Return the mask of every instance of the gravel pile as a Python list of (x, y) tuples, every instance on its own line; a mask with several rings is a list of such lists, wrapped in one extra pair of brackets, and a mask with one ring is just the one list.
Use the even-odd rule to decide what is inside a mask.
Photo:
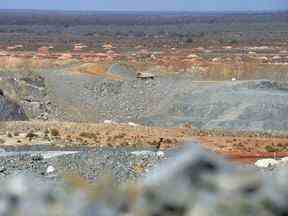
[(288, 127), (288, 103), (288, 85), (284, 83), (274, 82), (267, 80), (224, 82), (220, 83), (196, 82), (189, 76), (179, 75), (156, 76), (154, 80), (140, 80), (132, 76), (133, 72), (117, 64), (111, 66), (108, 72), (123, 76), (123, 80), (108, 80), (104, 78), (85, 74), (74, 74), (63, 70), (55, 71), (46, 71), (33, 78), (27, 77), (14, 79), (6, 78), (1, 80), (0, 85), (11, 95), (15, 95), (20, 98), (20, 103), (27, 114), (31, 118), (84, 122), (103, 122), (108, 119), (117, 122), (133, 122), (149, 126), (168, 127), (177, 127), (191, 122), (195, 128), (206, 129), (217, 129), (215, 128), (257, 131), (285, 131)]
[(50, 76), (50, 80), (53, 97), (58, 105), (62, 113), (58, 117), (68, 120), (102, 122), (107, 119), (119, 122), (127, 122), (131, 121), (150, 126), (169, 127), (176, 127), (190, 122), (195, 127), (203, 129), (213, 129), (218, 128), (242, 130), (261, 131), (286, 130), (288, 127), (288, 105), (286, 102), (288, 98), (287, 84), (282, 84), (265, 80), (253, 81), (246, 81), (230, 82), (214, 84), (193, 82), (192, 78), (181, 76), (160, 76), (153, 80), (141, 80), (133, 79), (117, 81), (83, 75), (83, 76), (68, 75), (67, 73), (57, 73)]
[[(184, 97), (180, 97), (176, 100), (177, 102), (171, 105), (167, 115), (168, 117), (167, 125), (170, 121), (172, 126), (188, 121), (192, 122), (193, 126), (200, 128), (207, 129), (220, 128), (225, 129), (248, 130), (259, 130), (266, 131), (273, 130), (277, 131), (286, 130), (288, 127), (288, 118), (287, 120), (288, 104), (285, 102), (288, 98), (288, 91), (282, 88), (279, 88), (268, 81), (250, 81), (248, 82), (241, 82), (234, 84), (233, 83), (192, 92), (191, 94)], [(164, 126), (165, 120), (160, 118)]]
[[(287, 182), (288, 173), (286, 168), (272, 172), (260, 172), (252, 168), (237, 167), (210, 152), (206, 152), (195, 144), (175, 153), (177, 156), (171, 156), (143, 177), (138, 178), (137, 183), (130, 183), (123, 185), (116, 184), (108, 178), (94, 178), (92, 185), (76, 177), (58, 181), (51, 177), (32, 176), (27, 174), (9, 175), (1, 179), (0, 198), (0, 215), (36, 215), (66, 215), (70, 216), (77, 215), (89, 216), (96, 215), (102, 216), (137, 215), (149, 216), (153, 215), (166, 216), (209, 216), (213, 215), (217, 216), (230, 215), (245, 216), (249, 215), (282, 216), (288, 214), (287, 199), (288, 195)], [(122, 152), (118, 157), (114, 153), (102, 154), (98, 157), (94, 152), (94, 158), (89, 155), (91, 153), (77, 156), (84, 159), (78, 168), (80, 172), (91, 172), (85, 168), (88, 160), (92, 160), (90, 169), (94, 169), (106, 167), (112, 167), (118, 170), (117, 175), (130, 169), (130, 165), (126, 162), (122, 162), (127, 155), (130, 161), (133, 154)], [(53, 162), (60, 161), (64, 166), (76, 168), (74, 160), (70, 165), (70, 158), (65, 157), (65, 163), (62, 157)], [(49, 170), (53, 173), (54, 169), (50, 165)], [(120, 175), (120, 179), (130, 177)], [(15, 163), (20, 165), (24, 161)], [(60, 169), (56, 166), (55, 170)]]
[(173, 101), (181, 95), (185, 95), (198, 87), (191, 85), (192, 80), (174, 77), (159, 77), (154, 80), (137, 80), (139, 79), (119, 80), (115, 81), (93, 76), (85, 75), (73, 75), (62, 72), (46, 74), (48, 86), (50, 90), (51, 101), (54, 100), (59, 105), (59, 111), (58, 118), (63, 118), (64, 120), (97, 121), (102, 122), (107, 119), (122, 122), (134, 121), (135, 122), (144, 123), (143, 119), (150, 116), (158, 115), (167, 113), (167, 109)]
[[(111, 149), (99, 149), (96, 151), (86, 151), (70, 154), (65, 154), (58, 156), (54, 153), (55, 157), (47, 157), (46, 153), (36, 152), (38, 153), (28, 152), (23, 152), (21, 153), (13, 152), (13, 156), (6, 152), (7, 157), (2, 153), (0, 164), (0, 176), (5, 177), (14, 174), (20, 174), (31, 173), (37, 176), (61, 178), (66, 174), (80, 176), (90, 181), (94, 181), (98, 178), (104, 175), (108, 175), (113, 177), (114, 182), (124, 182), (128, 180), (134, 180), (143, 175), (149, 170), (153, 168), (158, 162), (164, 159), (164, 155), (160, 154), (160, 155), (150, 153), (150, 151), (143, 151), (143, 154), (136, 154), (129, 150), (119, 149), (115, 150)], [(53, 172), (48, 171), (50, 166), (54, 168)]]

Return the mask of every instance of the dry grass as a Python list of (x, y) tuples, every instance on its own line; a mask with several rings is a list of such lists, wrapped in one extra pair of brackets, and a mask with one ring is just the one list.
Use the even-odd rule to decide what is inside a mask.
[(6, 124), (5, 128), (2, 128), (2, 131), (17, 131), (21, 132), (32, 131), (38, 131), (45, 134), (49, 131), (50, 135), (52, 130), (57, 131), (58, 136), (53, 138), (63, 145), (68, 147), (80, 145), (85, 145), (91, 147), (107, 146), (112, 147), (146, 147), (148, 146), (158, 148), (167, 148), (174, 147), (184, 142), (185, 128), (173, 129), (154, 128), (141, 126), (137, 127), (133, 127), (123, 124), (98, 124), (78, 123), (56, 122), (51, 122), (31, 121), (29, 122), (10, 122)]

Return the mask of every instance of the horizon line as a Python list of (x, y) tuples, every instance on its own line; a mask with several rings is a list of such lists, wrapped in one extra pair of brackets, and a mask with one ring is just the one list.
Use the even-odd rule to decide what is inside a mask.
[(257, 13), (262, 12), (288, 12), (288, 8), (286, 9), (266, 9), (260, 10), (262, 9), (246, 10), (242, 9), (236, 10), (189, 10), (153, 10), (126, 9), (99, 9), (95, 10), (77, 9), (78, 10), (70, 9), (22, 9), (4, 8), (0, 8), (0, 11), (37, 11), (42, 12), (40, 11), (47, 12), (161, 12), (161, 13), (165, 12), (184, 13), (182, 12), (191, 13), (234, 13), (232, 12), (241, 13), (249, 13), (253, 12)]

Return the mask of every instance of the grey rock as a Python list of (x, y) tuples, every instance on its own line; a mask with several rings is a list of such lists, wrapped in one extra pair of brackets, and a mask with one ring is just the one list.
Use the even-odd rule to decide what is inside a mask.
[[(210, 152), (206, 152), (198, 146), (194, 144), (187, 148), (183, 149), (179, 155), (168, 160), (146, 177), (143, 182), (143, 192), (137, 209), (145, 215), (172, 215), (186, 216), (207, 215), (219, 216), (226, 215), (235, 215), (239, 216), (254, 215), (281, 215), (287, 211), (284, 205), (281, 205), (277, 198), (281, 197), (282, 204), (285, 202), (283, 197), (279, 196), (272, 191), (266, 192), (268, 188), (275, 188), (270, 184), (279, 184), (278, 181), (268, 180), (267, 176), (262, 176), (253, 169), (242, 168), (232, 165)], [(282, 195), (286, 196), (287, 192), (281, 191)], [(276, 208), (283, 209), (276, 212)]]
[(4, 96), (0, 96), (0, 121), (9, 121), (14, 120), (19, 121), (23, 120), (27, 120), (27, 117), (23, 109), (20, 105)]
[[(284, 131), (288, 128), (287, 109), (287, 84), (266, 80), (223, 82), (193, 82), (192, 77), (182, 76), (162, 76), (158, 75), (156, 80), (141, 80), (135, 79), (135, 73), (133, 79), (113, 80), (109, 80), (95, 76), (83, 75), (76, 76), (58, 70), (57, 73), (47, 73), (45, 79), (49, 88), (49, 99), (55, 104), (57, 104), (57, 110), (60, 114), (56, 116), (61, 120), (72, 121), (102, 122), (106, 119), (112, 119), (118, 122), (123, 122), (132, 121), (144, 125), (164, 127), (177, 127), (190, 122), (195, 127), (201, 129), (217, 129), (217, 128), (238, 130), (261, 131)], [(118, 68), (119, 66), (111, 66)], [(73, 110), (69, 109), (73, 106)]]
[(33, 75), (27, 76), (19, 75), (13, 73), (13, 77), (11, 77), (11, 72), (9, 77), (0, 77), (0, 87), (4, 92), (6, 97), (18, 102), (18, 103), (29, 118), (35, 118), (42, 113), (52, 107), (45, 104), (46, 91), (47, 89), (45, 85), (45, 78), (38, 75)]
[[(23, 155), (20, 162), (12, 158), (7, 158), (6, 167), (11, 168), (8, 161), (18, 166), (17, 175), (10, 174), (1, 179), (0, 198), (0, 215), (41, 215), (45, 216), (52, 215), (84, 215), (114, 216), (118, 215), (165, 216), (253, 216), (257, 215), (270, 216), (280, 216), (287, 215), (288, 211), (287, 203), (288, 199), (287, 179), (288, 175), (287, 169), (283, 169), (261, 172), (253, 168), (240, 167), (229, 163), (215, 154), (204, 150), (195, 143), (178, 151), (167, 152), (169, 160), (162, 160), (161, 165), (159, 165), (144, 177), (139, 177), (136, 184), (115, 185), (113, 179), (100, 177), (106, 167), (111, 167), (115, 175), (120, 175), (125, 169), (129, 170), (133, 162), (146, 159), (153, 161), (152, 157), (145, 155), (145, 159), (141, 155), (136, 157), (124, 151), (119, 154), (118, 152), (100, 150), (96, 153), (77, 155), (66, 155), (43, 164), (43, 160), (33, 162), (42, 164), (44, 172), (51, 163), (59, 171), (64, 167), (69, 168), (70, 172), (77, 170), (85, 174), (90, 169), (99, 169), (96, 174), (97, 178), (87, 178), (92, 180), (90, 187), (77, 178), (64, 181), (59, 178), (27, 175), (19, 165), (26, 161), (31, 164), (28, 156)], [(120, 177), (122, 184), (128, 176)]]

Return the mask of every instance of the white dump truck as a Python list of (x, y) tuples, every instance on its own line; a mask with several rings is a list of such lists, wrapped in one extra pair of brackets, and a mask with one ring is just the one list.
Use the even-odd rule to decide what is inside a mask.
[(155, 75), (151, 73), (147, 72), (138, 72), (137, 74), (137, 78), (140, 79), (146, 80), (149, 79), (154, 79), (155, 77)]

